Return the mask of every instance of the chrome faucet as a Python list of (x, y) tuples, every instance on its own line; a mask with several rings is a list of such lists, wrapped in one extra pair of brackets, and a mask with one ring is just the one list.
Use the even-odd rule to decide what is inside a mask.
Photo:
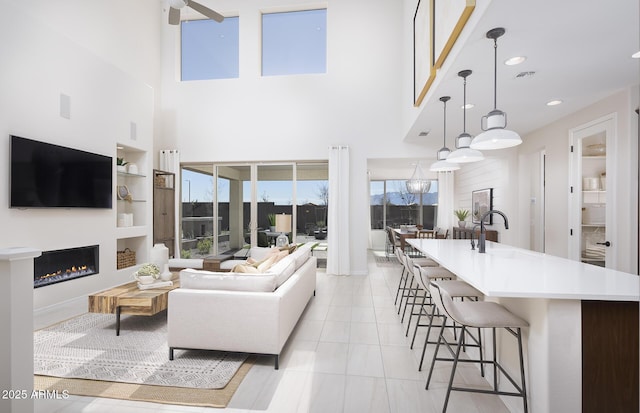
[(480, 232), (478, 242), (478, 249), (479, 253), (486, 253), (486, 236), (484, 224), (484, 219), (488, 216), (492, 214), (496, 213), (502, 216), (504, 220), (505, 225), (505, 229), (509, 229), (508, 220), (505, 214), (498, 210), (489, 210), (480, 217)]

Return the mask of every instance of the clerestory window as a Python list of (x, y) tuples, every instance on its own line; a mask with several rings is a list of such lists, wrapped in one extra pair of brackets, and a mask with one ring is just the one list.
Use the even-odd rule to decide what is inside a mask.
[(181, 81), (239, 78), (239, 17), (227, 17), (220, 23), (210, 19), (204, 20), (197, 20), (183, 21), (181, 25)]
[(326, 73), (326, 9), (310, 10), (262, 14), (262, 76), (322, 73)]

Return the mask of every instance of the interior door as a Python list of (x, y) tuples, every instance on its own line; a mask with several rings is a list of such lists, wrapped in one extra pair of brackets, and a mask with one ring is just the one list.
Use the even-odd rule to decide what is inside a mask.
[(613, 155), (615, 151), (615, 115), (612, 114), (570, 131), (571, 149), (570, 226), (570, 240), (569, 251), (572, 258), (590, 264), (606, 267), (614, 268), (616, 264), (616, 215), (613, 210), (616, 179), (614, 175)]

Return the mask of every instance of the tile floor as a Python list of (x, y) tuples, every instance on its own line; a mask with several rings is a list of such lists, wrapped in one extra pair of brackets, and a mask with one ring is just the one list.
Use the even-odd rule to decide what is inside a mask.
[[(399, 264), (377, 263), (373, 252), (369, 253), (368, 276), (328, 276), (322, 268), (318, 273), (317, 294), (312, 299), (284, 349), (279, 370), (273, 370), (273, 357), (261, 357), (245, 378), (226, 409), (191, 407), (74, 396), (66, 400), (35, 401), (35, 413), (65, 412), (105, 413), (162, 412), (271, 412), (275, 413), (298, 412), (347, 413), (380, 412), (407, 413), (416, 412), (425, 413), (441, 411), (450, 367), (447, 363), (440, 363), (441, 367), (436, 367), (430, 390), (424, 390), (430, 360), (428, 351), (424, 370), (419, 372), (418, 367), (424, 334), (419, 333), (414, 350), (409, 349), (411, 334), (405, 338), (406, 324), (401, 324), (394, 305), (394, 301), (400, 270)], [(455, 392), (451, 396), (448, 412), (481, 413), (499, 413), (509, 411), (497, 396)], [(46, 315), (35, 314), (35, 327), (40, 328), (83, 312), (86, 308), (86, 300), (76, 300), (47, 310)], [(457, 380), (482, 386), (486, 383), (474, 365), (462, 366)]]

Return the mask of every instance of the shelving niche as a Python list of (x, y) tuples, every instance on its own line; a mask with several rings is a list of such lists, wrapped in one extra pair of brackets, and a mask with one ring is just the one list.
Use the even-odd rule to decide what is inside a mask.
[(582, 180), (582, 210), (581, 233), (581, 261), (605, 267), (605, 247), (601, 244), (605, 241), (606, 219), (606, 156), (590, 154), (595, 146), (603, 153), (607, 150), (605, 144), (595, 139), (600, 139), (596, 136), (592, 138), (586, 138), (582, 140), (581, 172)]
[[(136, 265), (144, 263), (148, 260), (149, 242), (150, 242), (148, 221), (150, 204), (149, 199), (149, 190), (151, 186), (147, 152), (141, 149), (121, 144), (117, 144), (117, 158), (121, 158), (127, 163), (124, 167), (116, 166), (116, 186), (115, 190), (116, 218), (116, 229), (117, 251), (128, 249), (136, 252)], [(125, 268), (118, 269), (125, 270)]]

